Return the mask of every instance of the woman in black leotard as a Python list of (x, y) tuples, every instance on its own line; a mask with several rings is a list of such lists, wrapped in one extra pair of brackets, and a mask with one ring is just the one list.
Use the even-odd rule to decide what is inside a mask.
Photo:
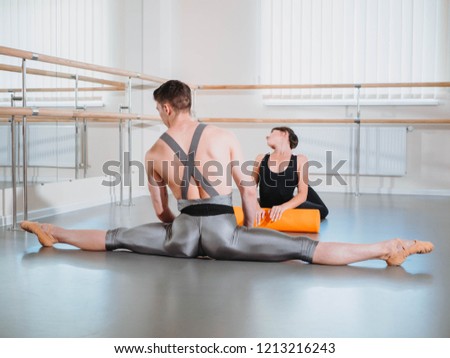
[[(258, 155), (253, 173), (254, 178), (259, 185), (259, 192), (260, 196), (259, 200), (260, 208), (271, 208), (270, 213), (270, 218), (274, 221), (278, 220), (286, 209), (298, 208), (319, 209), (322, 221), (328, 214), (328, 209), (313, 188), (308, 185), (308, 174), (307, 157), (301, 154), (297, 155), (292, 154), (292, 149), (296, 148), (298, 144), (298, 138), (292, 129), (288, 127), (277, 127), (272, 129), (270, 135), (266, 137), (268, 146), (274, 149), (272, 153)], [(259, 222), (263, 219), (264, 211), (258, 209), (257, 221)], [(294, 196), (294, 191), (297, 187), (298, 191)]]

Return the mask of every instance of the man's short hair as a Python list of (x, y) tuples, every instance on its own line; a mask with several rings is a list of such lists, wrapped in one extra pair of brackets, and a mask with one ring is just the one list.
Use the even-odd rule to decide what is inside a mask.
[(154, 100), (161, 104), (169, 103), (175, 110), (180, 111), (190, 111), (191, 107), (191, 91), (189, 86), (182, 82), (177, 80), (169, 80), (163, 84), (153, 92)]

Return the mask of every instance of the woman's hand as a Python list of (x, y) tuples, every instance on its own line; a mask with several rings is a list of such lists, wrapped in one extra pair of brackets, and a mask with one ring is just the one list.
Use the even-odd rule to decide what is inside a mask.
[(271, 221), (274, 222), (280, 219), (283, 213), (286, 209), (287, 208), (283, 205), (278, 205), (280, 206), (274, 206), (270, 209), (269, 213)]
[(258, 206), (256, 212), (256, 225), (259, 226), (263, 221), (265, 217), (266, 211)]

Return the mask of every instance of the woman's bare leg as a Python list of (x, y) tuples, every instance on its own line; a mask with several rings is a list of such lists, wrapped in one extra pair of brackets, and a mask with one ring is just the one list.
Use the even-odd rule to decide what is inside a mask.
[(371, 244), (332, 243), (322, 242), (318, 244), (314, 253), (312, 263), (316, 264), (331, 265), (345, 265), (357, 262), (375, 259), (380, 259), (386, 261), (388, 265), (398, 266), (410, 255), (415, 254), (430, 253), (433, 249), (433, 243), (410, 240), (393, 239), (387, 241)]
[(50, 224), (43, 224), (25, 221), (20, 225), (23, 229), (36, 235), (43, 246), (49, 247), (57, 243), (66, 243), (87, 251), (105, 251), (106, 231), (102, 230), (70, 230)]

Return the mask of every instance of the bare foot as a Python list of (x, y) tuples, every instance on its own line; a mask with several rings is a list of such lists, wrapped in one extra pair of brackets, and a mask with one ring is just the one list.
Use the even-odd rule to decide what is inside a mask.
[(35, 222), (25, 221), (20, 224), (21, 228), (28, 232), (35, 234), (38, 238), (39, 242), (46, 247), (51, 247), (59, 241), (51, 234), (53, 225), (47, 224), (42, 224)]
[(388, 249), (388, 253), (381, 258), (390, 266), (398, 266), (402, 264), (409, 255), (416, 254), (421, 254), (430, 253), (434, 249), (434, 245), (430, 242), (427, 242), (415, 240), (410, 240), (394, 239), (387, 242)]

